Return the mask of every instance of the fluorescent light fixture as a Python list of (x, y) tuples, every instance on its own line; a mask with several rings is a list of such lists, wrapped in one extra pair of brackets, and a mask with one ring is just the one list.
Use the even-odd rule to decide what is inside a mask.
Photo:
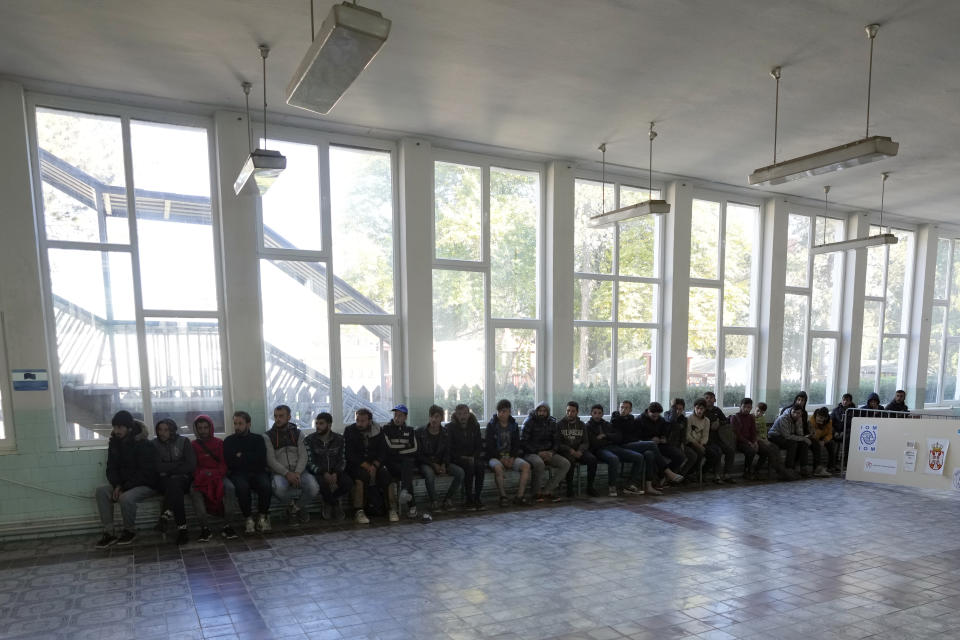
[(287, 104), (321, 114), (327, 114), (339, 101), (350, 86), (375, 57), (387, 39), (392, 23), (378, 12), (350, 3), (344, 2), (333, 6), (288, 85), (285, 94)]
[(749, 177), (750, 186), (767, 185), (772, 186), (803, 178), (841, 170), (896, 156), (900, 145), (889, 137), (879, 136), (871, 137), (757, 169)]
[(811, 249), (811, 253), (814, 255), (879, 246), (888, 245), (893, 245), (898, 243), (898, 239), (896, 235), (889, 233), (862, 238), (842, 241), (815, 246)]
[(590, 226), (595, 227), (600, 227), (609, 225), (618, 222), (641, 216), (655, 214), (666, 214), (671, 212), (671, 205), (664, 200), (648, 200), (599, 214), (590, 217), (589, 222)]
[(240, 172), (234, 184), (235, 195), (239, 195), (248, 181), (252, 176), (261, 197), (268, 190), (286, 167), (286, 158), (278, 151), (257, 148), (251, 153)]

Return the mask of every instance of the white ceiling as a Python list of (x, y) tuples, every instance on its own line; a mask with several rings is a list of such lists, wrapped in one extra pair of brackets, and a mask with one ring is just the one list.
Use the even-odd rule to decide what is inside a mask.
[[(823, 184), (832, 184), (831, 201), (870, 210), (879, 207), (880, 171), (890, 171), (885, 210), (920, 220), (959, 222), (957, 185), (960, 174), (960, 1), (916, 0), (367, 0), (363, 4), (380, 10), (393, 21), (391, 36), (380, 54), (326, 119), (330, 122), (469, 141), (593, 163), (599, 142), (608, 141), (608, 162), (645, 168), (648, 121), (658, 122), (655, 170), (743, 186), (751, 170), (772, 163), (774, 81), (767, 75), (772, 65), (782, 65), (779, 161), (851, 141), (864, 136), (869, 41), (862, 28), (869, 22), (882, 23), (875, 47), (871, 133), (889, 136), (902, 144), (898, 158), (775, 189), (821, 200)], [(268, 95), (273, 112), (307, 115), (282, 103), (282, 91), (309, 43), (309, 4), (299, 0), (99, 0), (91, 3), (56, 0), (4, 0), (0, 5), (0, 74), (212, 105), (242, 107), (241, 79), (251, 79), (260, 92), (259, 41), (270, 44)], [(333, 2), (316, 0), (318, 25)]]

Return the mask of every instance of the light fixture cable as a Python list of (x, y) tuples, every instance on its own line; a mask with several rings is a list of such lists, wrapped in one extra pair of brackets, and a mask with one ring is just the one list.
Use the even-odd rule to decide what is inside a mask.
[(314, 6), (314, 0), (308, 0), (310, 8), (310, 15), (311, 37), (311, 42), (315, 41), (315, 29)]
[(245, 96), (245, 111), (247, 123), (248, 135), (248, 151), (252, 152), (254, 149), (252, 141), (252, 125), (250, 117), (250, 111), (249, 98), (252, 85), (250, 82), (245, 81), (241, 83)]
[(881, 196), (880, 219), (880, 223), (881, 233), (883, 233), (883, 223), (882, 218), (884, 209), (885, 187), (885, 183), (889, 176), (889, 172), (882, 172), (881, 175), (882, 179), (881, 188)]
[(653, 147), (653, 141), (658, 135), (654, 128), (654, 122), (650, 121), (649, 138), (649, 153), (648, 176), (648, 200), (652, 200), (652, 169)]
[(605, 204), (605, 164), (606, 142), (602, 142), (598, 148), (602, 153), (602, 171), (601, 190), (602, 204), (601, 209), (602, 209), (601, 213), (606, 213)]
[(826, 185), (823, 187), (824, 193), (824, 213), (823, 228), (822, 239), (821, 244), (826, 244), (826, 229), (827, 225), (828, 203), (828, 195), (831, 188), (830, 185)]
[(776, 164), (778, 133), (779, 96), (779, 92), (781, 75), (781, 66), (775, 66), (770, 72), (771, 77), (775, 79), (776, 83), (775, 98), (774, 140), (773, 147), (773, 160), (772, 164)]
[(866, 125), (865, 138), (869, 138), (870, 114), (872, 83), (872, 67), (874, 46), (875, 38), (880, 26), (879, 24), (870, 24), (865, 27), (866, 34), (870, 41), (868, 75), (867, 107), (866, 114)]
[(266, 45), (259, 45), (259, 49), (262, 59), (263, 87), (263, 118), (264, 140), (264, 149), (267, 150), (267, 94), (266, 71), (266, 60), (269, 54), (270, 48)]

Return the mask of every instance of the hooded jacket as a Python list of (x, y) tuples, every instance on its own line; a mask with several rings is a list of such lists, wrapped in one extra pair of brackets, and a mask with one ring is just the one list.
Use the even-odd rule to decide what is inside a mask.
[(622, 442), (622, 435), (611, 422), (603, 419), (596, 421), (591, 417), (586, 426), (588, 435), (589, 446), (592, 451), (598, 451), (607, 447), (615, 445), (620, 445)]
[(611, 413), (610, 422), (614, 429), (620, 434), (621, 442), (626, 443), (630, 443), (640, 440), (638, 425), (635, 417), (631, 414), (620, 414), (617, 410)]
[(667, 444), (676, 447), (683, 447), (687, 441), (689, 428), (686, 415), (682, 411), (675, 413), (672, 408), (663, 413), (663, 419), (667, 421), (670, 425), (670, 430), (667, 439)]
[(345, 428), (344, 433), (346, 460), (347, 470), (353, 473), (363, 462), (384, 464), (387, 454), (387, 445), (380, 426), (371, 420), (368, 429), (362, 430), (354, 423)]
[(417, 458), (418, 446), (415, 429), (405, 422), (401, 427), (392, 420), (381, 427), (383, 432), (387, 447), (387, 461), (391, 460), (396, 461), (406, 457)]
[(885, 410), (888, 411), (901, 412), (905, 413), (909, 412), (909, 408), (905, 402), (900, 402), (892, 401), (885, 406)]
[(841, 401), (831, 412), (830, 416), (834, 431), (834, 439), (842, 440), (847, 426), (846, 422), (848, 409), (856, 409), (856, 405), (852, 404), (848, 407), (844, 408)]
[(802, 398), (804, 400), (803, 421), (805, 425), (809, 418), (806, 408), (806, 404), (808, 401), (808, 396), (805, 391), (801, 391), (795, 395), (793, 402), (781, 408), (780, 415), (782, 415), (789, 412), (792, 407), (796, 404), (798, 399)]
[(557, 449), (559, 453), (566, 455), (574, 451), (584, 452), (588, 450), (590, 445), (586, 424), (577, 417), (570, 419), (565, 416), (557, 421)]
[(486, 425), (485, 440), (485, 449), (486, 457), (492, 459), (499, 459), (502, 452), (513, 458), (520, 456), (521, 452), (521, 440), (520, 431), (515, 419), (511, 415), (505, 430), (500, 426), (498, 417), (495, 413)]
[[(854, 412), (854, 416), (865, 417), (871, 417), (878, 416), (879, 412), (883, 410), (883, 406), (880, 402), (879, 395), (875, 392), (869, 395), (865, 404), (860, 407), (858, 411)], [(870, 407), (869, 404), (871, 400), (877, 400), (877, 406), (875, 409)]]
[[(540, 402), (528, 415), (523, 424), (521, 435), (521, 445), (524, 455), (534, 454), (543, 451), (557, 451), (558, 435), (556, 419), (550, 415), (549, 405), (545, 402)], [(544, 418), (539, 417), (536, 412), (541, 407), (546, 407), (548, 415)]]
[(346, 468), (346, 458), (345, 453), (346, 445), (344, 436), (329, 429), (326, 434), (313, 433), (305, 437), (305, 444), (308, 459), (306, 467), (307, 471), (315, 476), (319, 477), (326, 473), (340, 473)]
[(224, 490), (223, 479), (227, 471), (224, 450), (224, 442), (212, 435), (214, 430), (214, 421), (207, 415), (201, 414), (193, 421), (193, 431), (197, 436), (197, 423), (204, 419), (210, 426), (211, 436), (203, 440), (198, 437), (191, 442), (196, 461), (196, 468), (194, 472), (193, 487), (203, 495), (205, 506), (208, 512), (217, 515), (222, 515)]
[(123, 439), (111, 435), (108, 444), (106, 475), (109, 483), (114, 487), (119, 487), (121, 491), (126, 491), (135, 487), (144, 486), (157, 489), (159, 482), (157, 466), (157, 450), (148, 439), (146, 426), (141, 421), (134, 421), (134, 425)]
[(230, 474), (263, 473), (267, 470), (266, 441), (262, 435), (253, 433), (249, 428), (243, 432), (236, 432), (226, 437), (224, 441), (224, 454)]
[(791, 411), (780, 415), (774, 422), (768, 433), (769, 437), (779, 436), (787, 440), (803, 441), (807, 440), (804, 434), (805, 427), (802, 421), (798, 424), (794, 421)]
[(429, 424), (416, 429), (417, 447), (417, 454), (418, 464), (431, 464), (444, 465), (450, 462), (450, 456), (449, 435), (446, 428), (442, 426), (437, 434), (434, 434), (429, 431)]
[(478, 457), (483, 455), (484, 446), (479, 424), (476, 417), (471, 411), (463, 424), (458, 420), (455, 413), (446, 426), (449, 438), (450, 454), (452, 460), (461, 457)]
[(263, 436), (266, 442), (266, 456), (268, 468), (275, 474), (284, 475), (289, 472), (300, 473), (306, 470), (307, 454), (303, 432), (293, 423), (287, 423), (283, 428), (279, 427), (275, 424)]
[(152, 442), (158, 452), (157, 467), (161, 477), (184, 475), (192, 478), (197, 464), (195, 453), (191, 443), (188, 438), (180, 435), (175, 427), (171, 427), (169, 440), (162, 441), (156, 436)]

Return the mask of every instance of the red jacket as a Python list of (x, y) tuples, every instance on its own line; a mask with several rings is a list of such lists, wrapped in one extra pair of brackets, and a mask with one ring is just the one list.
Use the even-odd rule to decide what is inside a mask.
[(737, 442), (753, 444), (757, 442), (757, 429), (755, 419), (752, 414), (743, 414), (739, 412), (731, 416), (731, 424), (736, 435)]
[[(222, 515), (224, 510), (223, 501), (224, 491), (223, 482), (227, 469), (224, 453), (224, 445), (223, 440), (212, 436), (204, 440), (196, 439), (191, 442), (196, 456), (197, 464), (194, 474), (193, 488), (203, 494), (205, 506), (208, 512), (217, 515)], [(213, 421), (207, 415), (200, 415), (194, 422), (205, 420), (211, 425), (211, 433), (213, 430)]]

